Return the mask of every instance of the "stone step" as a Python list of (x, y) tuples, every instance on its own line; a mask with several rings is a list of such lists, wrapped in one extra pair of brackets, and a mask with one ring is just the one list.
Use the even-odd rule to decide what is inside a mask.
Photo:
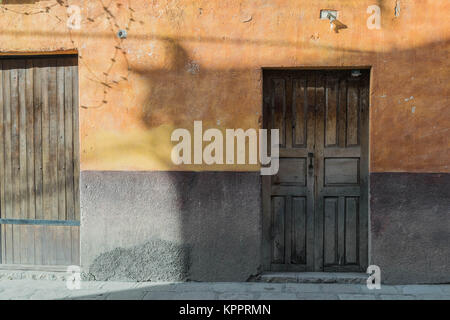
[(5, 280), (47, 280), (66, 281), (69, 275), (67, 272), (57, 271), (48, 271), (26, 270), (22, 270), (14, 269), (12, 270), (0, 269), (0, 281)]
[(324, 272), (264, 272), (250, 280), (256, 282), (287, 283), (332, 283), (355, 284), (366, 284), (367, 279), (369, 275), (364, 273), (346, 273)]
[(67, 271), (67, 266), (38, 265), (31, 265), (9, 264), (0, 264), (0, 280), (52, 280), (65, 281), (69, 277), (69, 273)]

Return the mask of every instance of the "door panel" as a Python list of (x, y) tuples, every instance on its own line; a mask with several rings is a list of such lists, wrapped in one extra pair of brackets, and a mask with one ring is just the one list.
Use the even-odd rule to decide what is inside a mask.
[(78, 77), (77, 58), (72, 56), (47, 56), (43, 57), (0, 58), (0, 237), (0, 263), (7, 264), (61, 265), (79, 264), (79, 213), (78, 178), (79, 174), (78, 135)]
[(264, 266), (267, 270), (298, 271), (350, 271), (363, 270), (367, 264), (367, 197), (368, 147), (368, 99), (369, 77), (368, 70), (364, 70), (360, 77), (352, 77), (350, 70), (332, 71), (293, 71), (271, 70), (264, 72), (264, 129), (280, 129), (280, 168), (278, 174), (271, 177), (263, 177), (263, 250)]
[(313, 74), (287, 74), (283, 72), (273, 72), (265, 80), (265, 94), (264, 98), (265, 106), (265, 128), (272, 129), (280, 129), (280, 169), (276, 175), (263, 178), (263, 187), (267, 196), (264, 201), (266, 221), (264, 228), (269, 234), (265, 242), (272, 254), (267, 254), (267, 267), (273, 270), (287, 271), (292, 270), (300, 271), (313, 270), (313, 245), (314, 235), (313, 230), (314, 208), (314, 176), (309, 164), (313, 159), (307, 155), (314, 150), (314, 102), (315, 96), (314, 89), (315, 79)]

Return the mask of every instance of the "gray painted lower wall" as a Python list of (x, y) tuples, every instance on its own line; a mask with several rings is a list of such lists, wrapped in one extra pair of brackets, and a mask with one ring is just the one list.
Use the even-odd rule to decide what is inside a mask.
[[(141, 281), (152, 280), (243, 281), (260, 272), (261, 228), (261, 213), (260, 176), (258, 172), (98, 172), (86, 171), (81, 173), (81, 262), (84, 271), (97, 280), (124, 280)], [(381, 267), (382, 282), (392, 284), (423, 283), (450, 283), (450, 174), (376, 173), (371, 175), (371, 201), (370, 206), (371, 228), (371, 263)]]
[(245, 281), (252, 275), (257, 274), (260, 263), (261, 223), (260, 172), (117, 172), (83, 171), (81, 175), (80, 191), (81, 195), (81, 262), (83, 270), (92, 278), (99, 280), (188, 280), (207, 281)]
[(371, 230), (372, 240), (371, 247), (372, 264), (380, 266), (383, 283), (401, 284), (422, 283), (450, 283), (450, 174), (440, 173), (433, 174), (423, 173), (376, 173), (371, 175)]

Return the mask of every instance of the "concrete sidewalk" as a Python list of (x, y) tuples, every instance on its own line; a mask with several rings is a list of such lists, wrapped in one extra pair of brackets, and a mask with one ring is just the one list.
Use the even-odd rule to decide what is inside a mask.
[(151, 300), (156, 299), (205, 300), (221, 299), (268, 300), (276, 299), (291, 300), (363, 300), (396, 300), (403, 299), (414, 300), (429, 299), (450, 300), (450, 285), (420, 285), (382, 286), (380, 290), (368, 290), (365, 285), (355, 284), (306, 284), (284, 283), (255, 283), (251, 282), (239, 283), (199, 283), (195, 282), (179, 283), (146, 283), (82, 281), (80, 290), (68, 290), (65, 281), (37, 280), (27, 280), (0, 280), (0, 299), (112, 299), (128, 299)]

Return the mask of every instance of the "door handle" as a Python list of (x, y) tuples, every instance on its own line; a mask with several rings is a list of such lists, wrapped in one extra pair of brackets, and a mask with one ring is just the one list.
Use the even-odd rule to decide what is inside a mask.
[(308, 153), (309, 162), (309, 166), (308, 166), (310, 170), (313, 169), (313, 163), (314, 153), (310, 152), (311, 153)]

